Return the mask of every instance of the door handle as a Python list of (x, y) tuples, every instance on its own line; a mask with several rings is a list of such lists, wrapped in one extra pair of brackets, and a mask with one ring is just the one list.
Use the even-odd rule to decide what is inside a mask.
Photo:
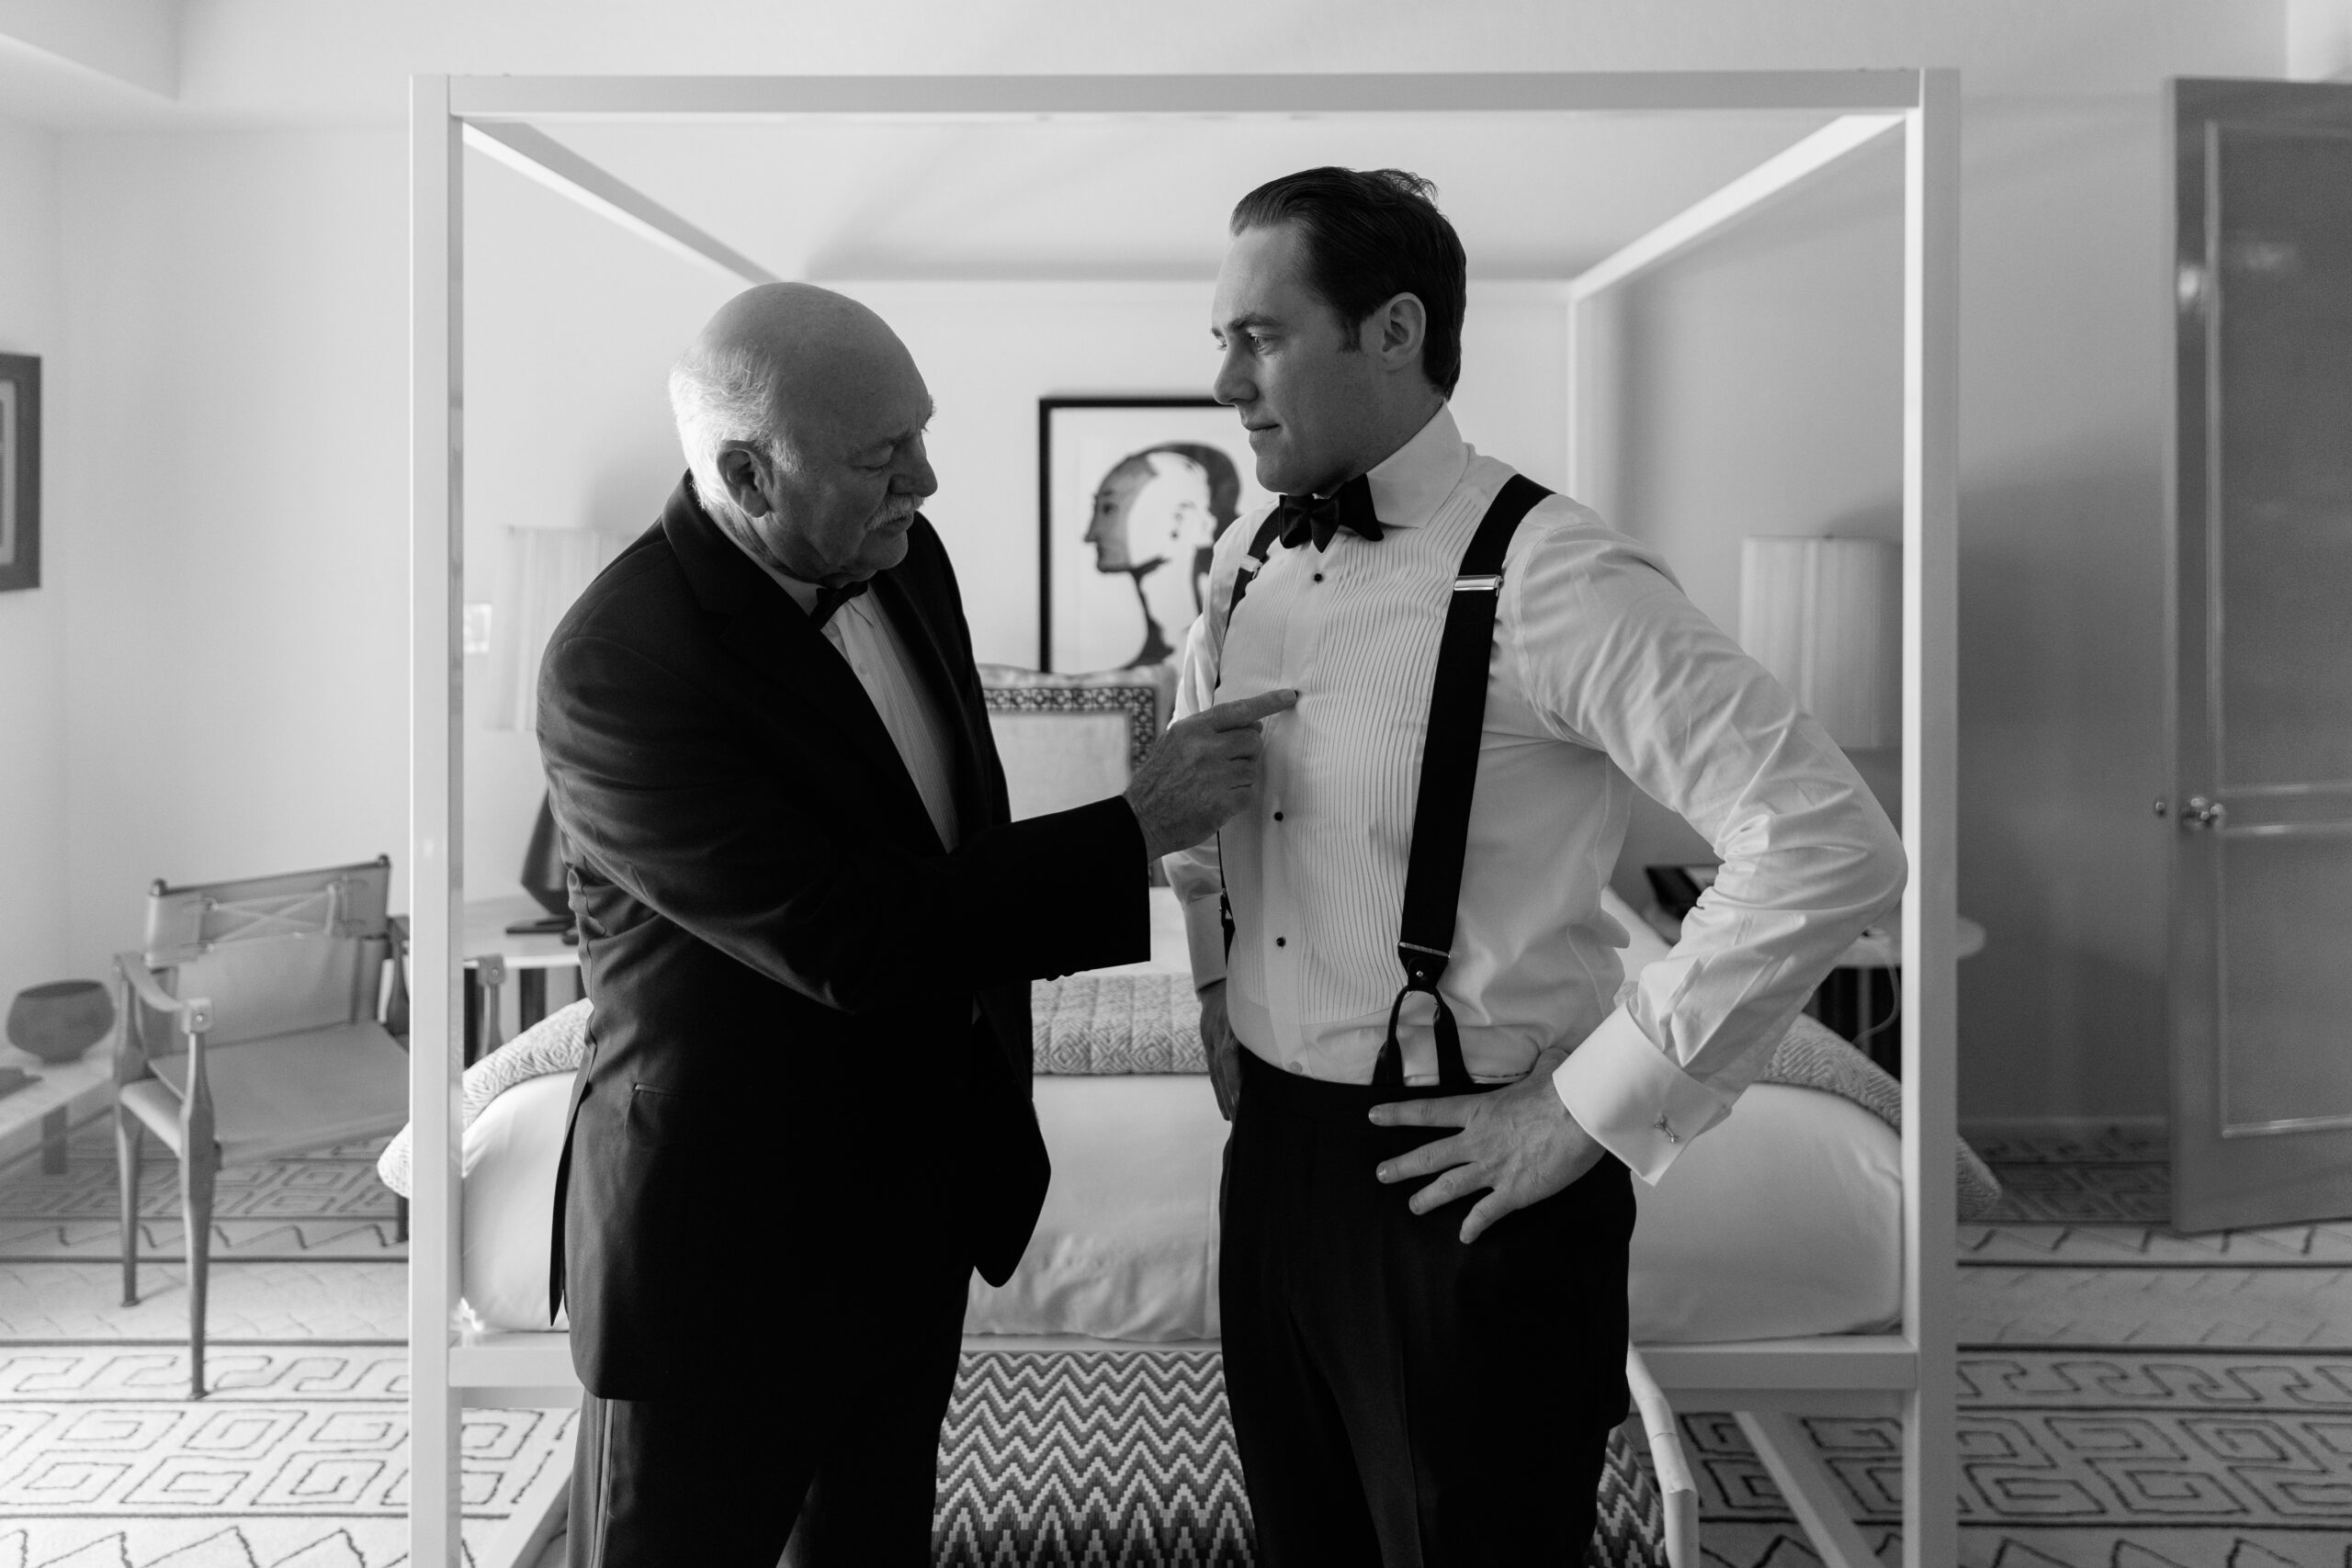
[(2200, 795), (2193, 795), (2181, 805), (2180, 824), (2185, 831), (2198, 831), (2221, 828), (2226, 821), (2226, 807), (2221, 803)]

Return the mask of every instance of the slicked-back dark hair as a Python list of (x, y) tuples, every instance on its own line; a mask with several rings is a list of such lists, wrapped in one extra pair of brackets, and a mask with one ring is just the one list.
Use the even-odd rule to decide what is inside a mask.
[(1305, 241), (1308, 284), (1337, 312), (1347, 331), (1350, 348), (1361, 346), (1363, 323), (1398, 293), (1412, 293), (1422, 302), (1427, 321), (1421, 369), (1433, 386), (1449, 398), (1459, 379), (1466, 289), (1466, 258), (1455, 231), (1435, 204), (1435, 186), (1426, 178), (1395, 168), (1361, 171), (1326, 165), (1272, 180), (1245, 196), (1232, 212), (1231, 233), (1283, 224), (1295, 224)]

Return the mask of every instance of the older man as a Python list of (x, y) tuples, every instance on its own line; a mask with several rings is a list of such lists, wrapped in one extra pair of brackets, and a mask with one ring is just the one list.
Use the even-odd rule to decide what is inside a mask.
[(657, 522), (594, 582), (552, 637), (540, 678), (539, 729), (596, 1015), (559, 1178), (556, 1294), (570, 1299), (573, 1358), (585, 1387), (571, 1518), (573, 1563), (773, 1566), (788, 1540), (801, 1563), (928, 1563), (936, 1432), (951, 1390), (969, 1273), (1005, 1280), (1025, 1247), (1049, 1174), (1028, 1095), (1030, 978), (1147, 956), (1147, 858), (1199, 841), (1248, 797), (1261, 717), (1294, 700), (1279, 693), (1174, 728), (1121, 798), (1011, 824), (953, 570), (918, 504), (936, 488), (923, 444), (932, 400), (905, 346), (871, 311), (825, 289), (755, 288), (723, 307), (673, 373), (671, 392), (689, 469)]

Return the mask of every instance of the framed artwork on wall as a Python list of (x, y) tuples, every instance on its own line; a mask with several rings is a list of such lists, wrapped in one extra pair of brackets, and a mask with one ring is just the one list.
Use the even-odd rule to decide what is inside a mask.
[(1041, 398), (1039, 416), (1040, 523), (1040, 670), (1078, 673), (1161, 663), (1176, 657), (1203, 603), (1212, 547), (1235, 520), (1272, 499), (1254, 482), (1254, 458), (1235, 412), (1204, 397)]
[(0, 591), (37, 588), (40, 584), (40, 362), (37, 356), (0, 354)]

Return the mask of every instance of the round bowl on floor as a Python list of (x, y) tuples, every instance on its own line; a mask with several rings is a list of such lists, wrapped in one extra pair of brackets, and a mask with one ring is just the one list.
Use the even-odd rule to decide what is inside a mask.
[(60, 1064), (78, 1058), (89, 1046), (104, 1037), (113, 1025), (115, 1010), (105, 984), (91, 980), (67, 980), (29, 987), (17, 994), (9, 1010), (6, 1034), (12, 1044), (46, 1062)]

